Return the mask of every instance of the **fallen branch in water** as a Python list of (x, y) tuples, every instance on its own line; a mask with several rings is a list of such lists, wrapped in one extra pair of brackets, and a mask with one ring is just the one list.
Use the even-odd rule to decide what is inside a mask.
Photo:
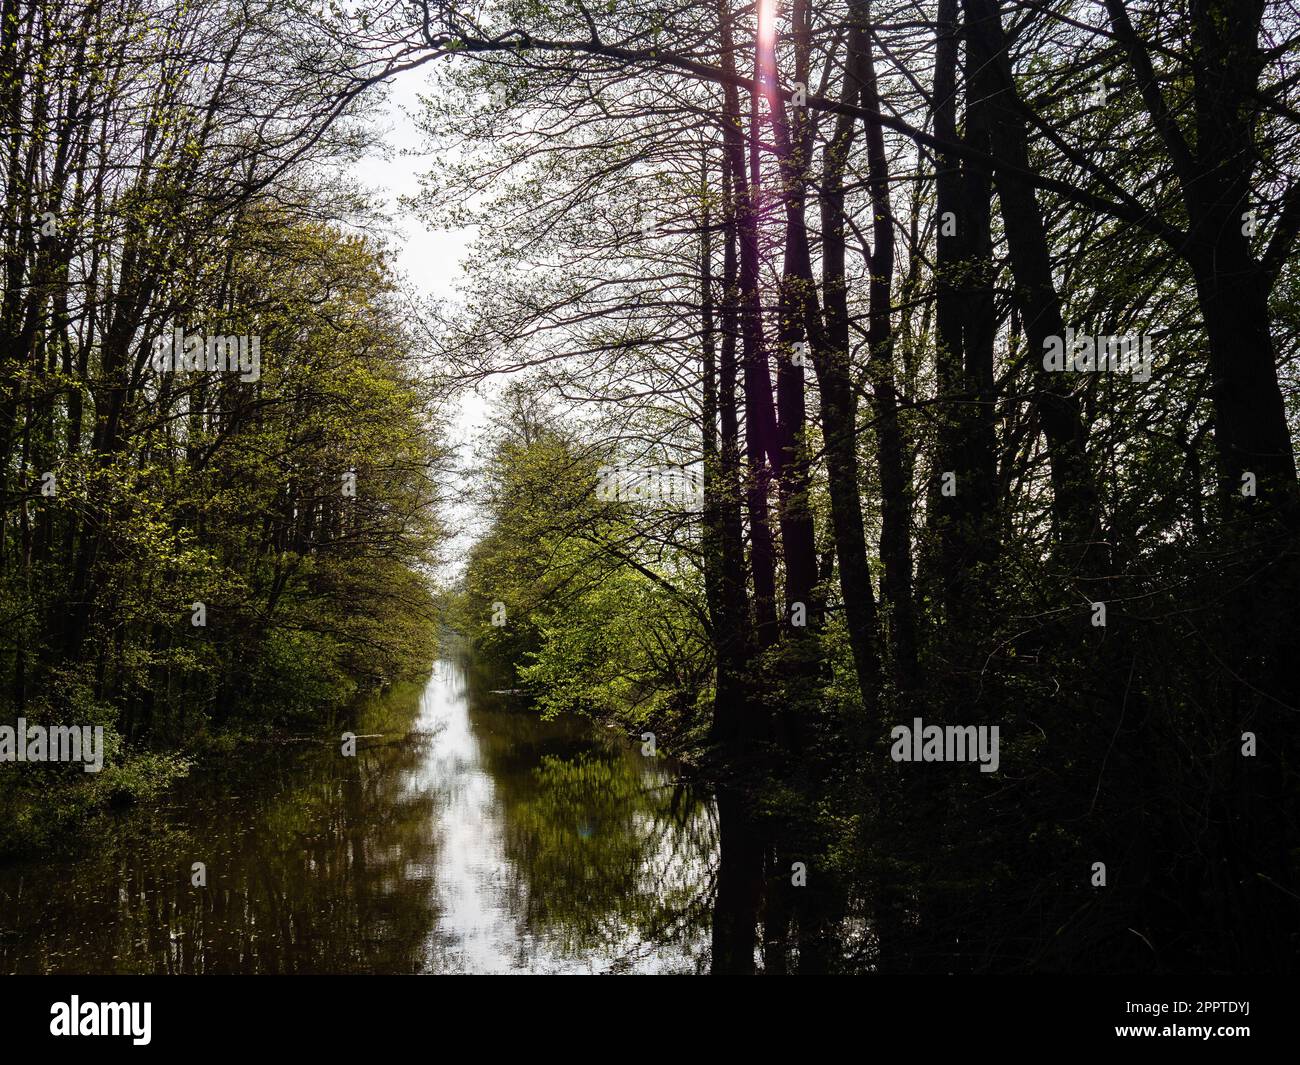
[[(246, 742), (267, 745), (284, 745), (294, 743), (317, 743), (329, 745), (337, 743), (338, 740), (332, 737), (306, 736), (291, 736), (285, 737), (250, 738)], [(362, 739), (383, 738), (389, 735), (400, 735), (378, 733), (376, 734), (357, 734), (354, 739)]]

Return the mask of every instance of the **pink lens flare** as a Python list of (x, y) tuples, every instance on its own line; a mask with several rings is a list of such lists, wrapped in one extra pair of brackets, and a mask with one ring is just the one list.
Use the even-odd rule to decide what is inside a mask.
[(757, 43), (761, 49), (770, 49), (774, 47), (775, 41), (775, 25), (777, 9), (777, 0), (759, 0), (758, 7), (758, 18)]

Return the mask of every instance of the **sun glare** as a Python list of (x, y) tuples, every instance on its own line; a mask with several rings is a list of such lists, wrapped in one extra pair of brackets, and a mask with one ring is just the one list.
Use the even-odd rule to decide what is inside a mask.
[(774, 45), (775, 37), (775, 23), (777, 0), (759, 0), (758, 11), (758, 43), (761, 48), (770, 48)]

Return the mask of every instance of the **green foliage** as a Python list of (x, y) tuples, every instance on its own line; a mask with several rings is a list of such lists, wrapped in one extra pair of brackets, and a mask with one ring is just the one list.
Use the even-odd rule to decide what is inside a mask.
[[(244, 734), (322, 722), (358, 692), (426, 671), (436, 649), (436, 616), (426, 574), (440, 533), (433, 476), (443, 454), (432, 429), (433, 405), (416, 369), (380, 251), (318, 223), (298, 224), (271, 208), (250, 212), (229, 235), (228, 274), (217, 291), (197, 290), (183, 321), (187, 330), (260, 335), (262, 376), (252, 384), (214, 374), (161, 376), (133, 393), (120, 449), (112, 457), (80, 447), (50, 457), (59, 492), (33, 506), (38, 539), (30, 567), (0, 570), (0, 612), (13, 617), (0, 652), (0, 718), (106, 725), (113, 737), (108, 764), (98, 780), (25, 787), (12, 772), (0, 777), (16, 805), (4, 847), (48, 842), (51, 825), (69, 826), (111, 800), (149, 797), (185, 764), (172, 752), (212, 743), (228, 728)], [(355, 494), (343, 489), (347, 474), (355, 475)]]
[(41, 767), (31, 772), (29, 766), (0, 765), (0, 855), (9, 856), (55, 848), (80, 834), (93, 832), (96, 817), (104, 816), (113, 808), (151, 800), (190, 770), (191, 760), (177, 754), (151, 753), (123, 754), (120, 738), (105, 736), (106, 746), (117, 760), (96, 774), (85, 773), (80, 765)]
[[(647, 728), (665, 741), (701, 724), (709, 693), (713, 656), (701, 621), (703, 592), (700, 575), (685, 551), (647, 551), (637, 540), (628, 504), (596, 498), (597, 463), (552, 425), (515, 425), (502, 437), (492, 457), (487, 508), (492, 518), (489, 530), (472, 549), (463, 588), (452, 610), (458, 628), (469, 637), (478, 655), (533, 694), (543, 715), (572, 709), (611, 721), (633, 733)], [(503, 606), (505, 625), (491, 624), (500, 614)]]

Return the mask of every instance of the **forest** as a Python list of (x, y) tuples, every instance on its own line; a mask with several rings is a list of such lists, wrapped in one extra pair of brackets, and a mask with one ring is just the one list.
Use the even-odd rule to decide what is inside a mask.
[[(1293, 0), (413, 0), (323, 4), (304, 0), (4, 0), (0, 12), (0, 722), (103, 728), (103, 771), (0, 759), (0, 860), (38, 861), (64, 838), (205, 780), (203, 767), (287, 735), (337, 734), (361, 704), (427, 676), (434, 659), (467, 661), (470, 727), (500, 775), (536, 755), (496, 812), (530, 927), (558, 920), (576, 957), (634, 934), (649, 955), (699, 934), (688, 969), (718, 973), (1294, 973), (1300, 963), (1300, 496), (1293, 436), (1300, 428), (1300, 9)], [(425, 230), (468, 233), (453, 293), (432, 292), (396, 265), (383, 210), (354, 167), (381, 137), (385, 85), (416, 76), (422, 89), (410, 116), (425, 149), (401, 208)], [(349, 766), (323, 824), (330, 866), (362, 869), (355, 823), (379, 792), (377, 762)], [(566, 762), (553, 746), (584, 716), (608, 737)], [(316, 967), (421, 969), (405, 948), (383, 962), (328, 953)], [(620, 776), (665, 758), (670, 802)], [(567, 913), (593, 880), (620, 920)], [(443, 944), (405, 893), (399, 925)], [(370, 865), (428, 843), (407, 827)], [(475, 404), (489, 412), (471, 446), (454, 442)], [(436, 803), (401, 813), (402, 827), (452, 816)], [(659, 852), (631, 837), (677, 820)]]

